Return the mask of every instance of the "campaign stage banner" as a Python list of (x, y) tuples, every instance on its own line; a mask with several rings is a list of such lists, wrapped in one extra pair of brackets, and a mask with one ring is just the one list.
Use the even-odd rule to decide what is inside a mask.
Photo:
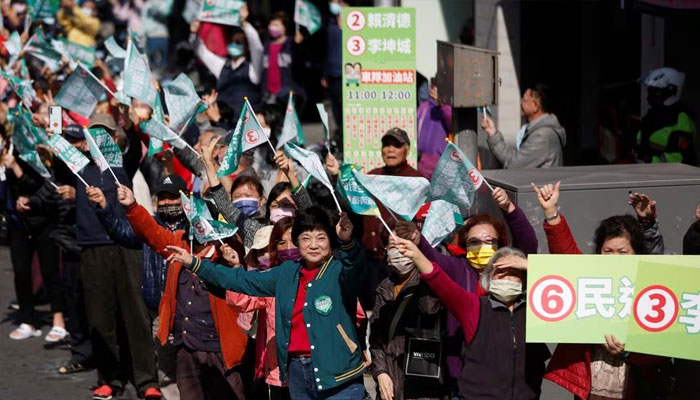
[(415, 9), (405, 7), (348, 7), (343, 9), (342, 27), (343, 53), (342, 89), (343, 93), (343, 141), (345, 162), (356, 164), (368, 171), (383, 165), (381, 154), (381, 136), (392, 127), (398, 127), (406, 131), (411, 142), (409, 164), (415, 168), (417, 164), (416, 131)]
[(633, 255), (529, 255), (528, 260), (527, 287), (527, 342), (604, 344), (604, 334), (611, 334), (624, 344), (626, 351), (689, 359), (700, 360), (700, 256), (654, 255), (637, 256)]

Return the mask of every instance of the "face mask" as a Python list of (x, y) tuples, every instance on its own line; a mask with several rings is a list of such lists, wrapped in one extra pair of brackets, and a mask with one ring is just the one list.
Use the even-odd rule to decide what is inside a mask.
[(184, 212), (182, 206), (179, 204), (167, 204), (163, 205), (158, 205), (156, 210), (159, 217), (163, 220), (167, 222), (172, 222), (176, 221), (184, 216)]
[(290, 249), (287, 249), (278, 251), (277, 256), (281, 261), (300, 261), (302, 257), (298, 248), (294, 248)]
[(272, 27), (268, 27), (268, 33), (271, 38), (276, 39), (282, 36), (282, 31), (280, 28)]
[(280, 220), (285, 217), (294, 217), (297, 211), (295, 208), (287, 207), (281, 207), (274, 209), (270, 210), (270, 220), (274, 225)]
[(242, 198), (234, 201), (233, 204), (234, 206), (239, 209), (244, 216), (251, 217), (258, 212), (259, 204), (259, 200), (256, 198)]
[(269, 269), (270, 267), (270, 260), (269, 256), (261, 256), (263, 257), (258, 257), (257, 261), (260, 268), (261, 269)]
[(230, 56), (234, 58), (241, 56), (243, 53), (243, 47), (241, 44), (235, 43), (229, 43), (227, 47), (227, 51), (229, 55)]
[(12, 7), (15, 12), (15, 13), (20, 14), (25, 12), (26, 10), (26, 4), (17, 3), (14, 3), (13, 5), (12, 3)]
[(492, 280), (490, 283), (489, 293), (497, 300), (504, 304), (509, 305), (513, 303), (522, 293), (522, 283), (504, 279), (500, 279), (498, 280)]
[(92, 9), (86, 7), (82, 7), (81, 10), (82, 12), (88, 16), (92, 16)]
[(329, 3), (329, 10), (332, 15), (339, 15), (341, 11), (341, 5), (337, 3)]
[(390, 266), (400, 275), (404, 275), (412, 271), (415, 266), (414, 262), (410, 259), (404, 255), (400, 253), (397, 249), (392, 249), (387, 252), (387, 261)]
[(473, 267), (480, 270), (484, 269), (487, 265), (489, 261), (496, 251), (492, 245), (483, 245), (479, 246), (468, 246), (467, 251), (466, 257), (470, 263)]

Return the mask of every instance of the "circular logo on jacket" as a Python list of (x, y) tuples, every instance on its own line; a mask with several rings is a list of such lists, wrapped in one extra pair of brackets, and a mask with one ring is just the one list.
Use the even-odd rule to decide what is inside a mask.
[(332, 309), (332, 299), (328, 296), (324, 295), (317, 298), (314, 302), (315, 310), (320, 314), (325, 316), (329, 315)]

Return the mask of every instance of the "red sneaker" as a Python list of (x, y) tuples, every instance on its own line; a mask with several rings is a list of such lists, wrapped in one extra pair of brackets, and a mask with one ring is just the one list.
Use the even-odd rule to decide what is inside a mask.
[(112, 399), (113, 393), (113, 389), (108, 385), (103, 385), (95, 389), (93, 393), (93, 399), (98, 400), (108, 400)]
[(161, 392), (156, 388), (152, 387), (145, 390), (144, 395), (143, 394), (144, 399), (159, 399), (163, 398)]

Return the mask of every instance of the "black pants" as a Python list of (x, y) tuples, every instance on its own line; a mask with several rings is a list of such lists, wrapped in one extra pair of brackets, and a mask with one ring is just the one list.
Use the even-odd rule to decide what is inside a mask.
[(85, 295), (85, 303), (88, 319), (93, 350), (100, 384), (107, 384), (118, 387), (127, 380), (133, 378), (134, 384), (140, 393), (151, 387), (157, 387), (157, 378), (155, 356), (148, 312), (141, 294), (141, 279), (142, 259), (140, 251), (125, 249), (116, 245), (83, 247), (81, 258), (81, 271)]
[(83, 285), (80, 273), (80, 255), (75, 253), (66, 251), (61, 248), (61, 262), (64, 281), (68, 287), (66, 299), (66, 328), (70, 335), (71, 362), (79, 363), (85, 367), (89, 367), (93, 365), (93, 356), (91, 343), (89, 335), (89, 328), (85, 309)]
[(332, 77), (327, 80), (333, 115), (334, 120), (337, 128), (332, 137), (337, 143), (340, 151), (344, 150), (343, 146), (343, 126), (344, 128), (342, 109), (342, 77)]
[(236, 368), (226, 372), (221, 352), (215, 353), (191, 350), (182, 345), (177, 354), (177, 384), (182, 400), (216, 400), (220, 399), (245, 400), (245, 392), (243, 382), (240, 374)]
[(44, 283), (44, 288), (48, 296), (52, 313), (63, 312), (65, 308), (65, 298), (66, 288), (61, 279), (59, 267), (59, 252), (54, 240), (49, 238), (52, 227), (48, 227), (36, 235), (31, 235), (24, 230), (13, 226), (10, 221), (10, 235), (9, 239), (16, 295), (20, 310), (20, 322), (37, 326), (34, 317), (34, 297), (32, 287), (32, 262), (35, 251), (38, 256), (42, 278)]

